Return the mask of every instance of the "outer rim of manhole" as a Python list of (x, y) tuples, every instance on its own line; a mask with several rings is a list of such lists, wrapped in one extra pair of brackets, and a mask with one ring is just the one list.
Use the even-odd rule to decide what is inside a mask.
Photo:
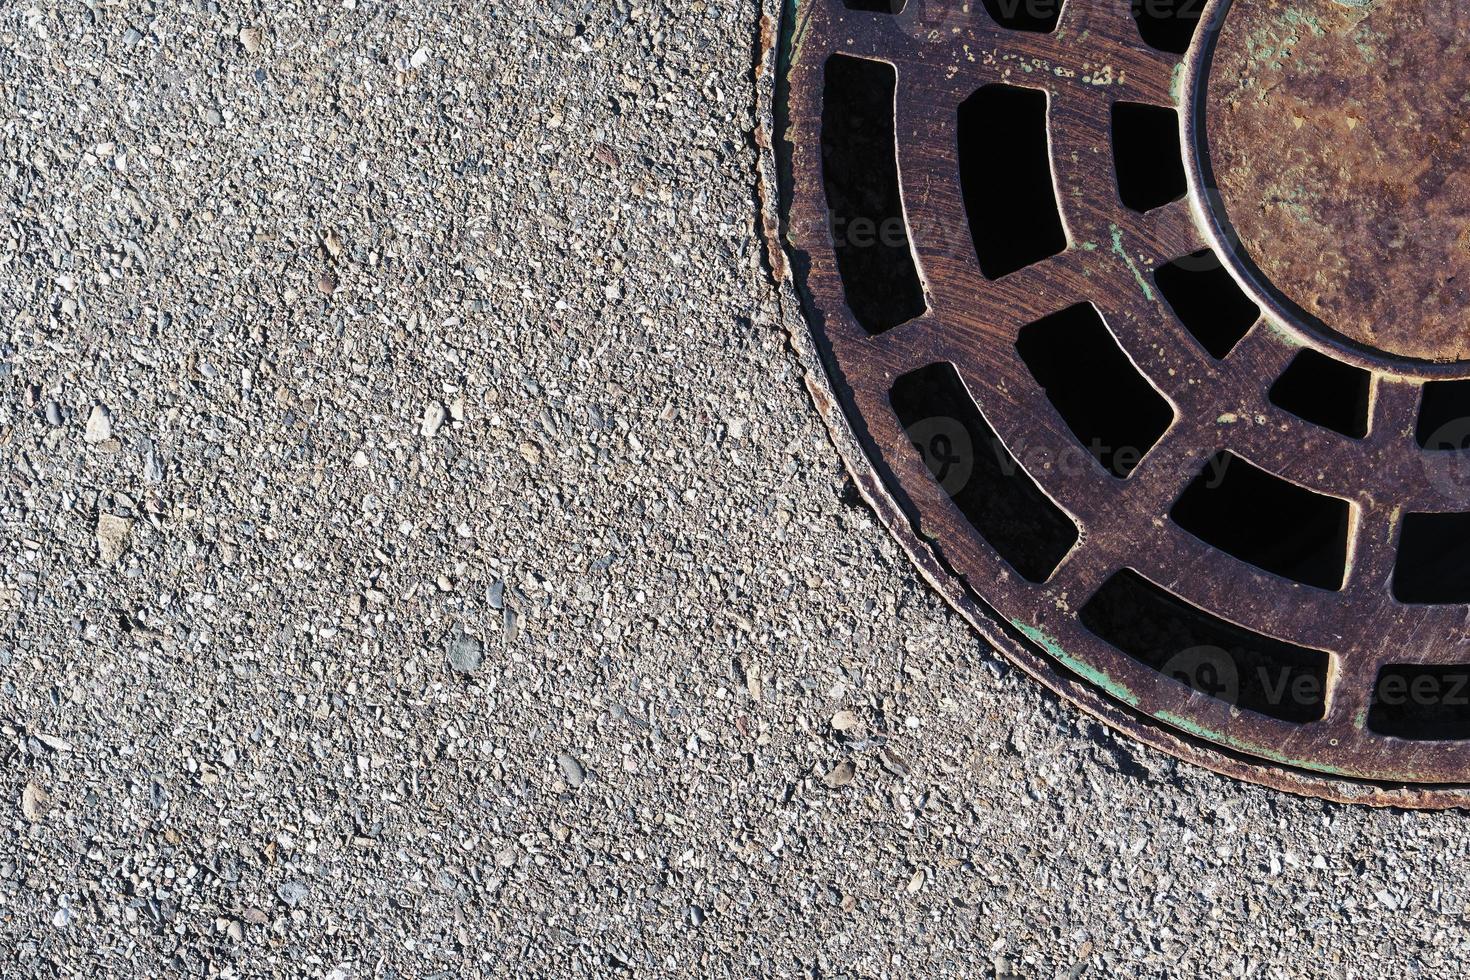
[[(758, 209), (768, 257), (784, 298), (798, 303), (801, 313), (782, 317), (791, 343), (800, 360), (808, 389), (849, 475), (888, 533), (898, 541), (922, 575), (985, 640), (1036, 682), (1119, 733), (1180, 760), (1237, 780), (1304, 796), (1348, 804), (1415, 809), (1470, 807), (1470, 784), (1421, 785), (1338, 777), (1236, 752), (1219, 743), (1170, 727), (1109, 697), (1097, 685), (1071, 671), (1001, 618), (976, 592), (972, 592), (921, 537), (887, 489), (834, 388), (830, 364), (808, 320), (810, 296), (790, 270), (805, 257), (786, 237), (792, 175), (789, 161), (787, 79), (793, 34), (801, 8), (816, 0), (779, 0), (778, 31), (763, 23), (757, 86), (762, 118), (773, 119), (775, 130), (769, 142), (756, 138), (761, 150)], [(1372, 363), (1383, 371), (1381, 358)], [(1431, 368), (1428, 377), (1442, 373)]]

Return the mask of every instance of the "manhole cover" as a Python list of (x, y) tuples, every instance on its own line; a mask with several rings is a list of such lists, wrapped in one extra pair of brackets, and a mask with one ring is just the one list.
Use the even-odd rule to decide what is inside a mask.
[(801, 0), (785, 14), (780, 90), (783, 234), (836, 407), (828, 416), (862, 451), (848, 465), (915, 560), (977, 626), (1034, 676), (1119, 729), (1178, 756), (1245, 779), (1337, 799), (1438, 807), (1470, 801), (1470, 347), (1470, 123), (1459, 109), (1470, 90), (1470, 12), (1439, 0)]

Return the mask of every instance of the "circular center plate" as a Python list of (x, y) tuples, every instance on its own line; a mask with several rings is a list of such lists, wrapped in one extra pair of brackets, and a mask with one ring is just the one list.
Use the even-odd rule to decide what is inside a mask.
[(1225, 15), (1213, 56), (1206, 115), (1209, 155), (1226, 218), (1263, 277), (1306, 315), (1353, 342), (1393, 355), (1438, 362), (1470, 360), (1470, 80), (1470, 14), (1458, 0), (1235, 0)]

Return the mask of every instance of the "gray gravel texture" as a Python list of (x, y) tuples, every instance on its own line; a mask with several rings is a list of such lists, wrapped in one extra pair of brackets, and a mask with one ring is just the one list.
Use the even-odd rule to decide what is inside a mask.
[(1466, 956), (1470, 885), (1463, 816), (1355, 810), (1238, 785), (1118, 739), (1009, 670), (920, 581), (846, 481), (785, 334), (800, 314), (768, 276), (755, 230), (758, 8), (750, 2), (487, 3), (20, 3), (0, 8), (4, 216), (0, 228), (0, 805), (0, 973), (7, 977), (873, 976), (1459, 976)]

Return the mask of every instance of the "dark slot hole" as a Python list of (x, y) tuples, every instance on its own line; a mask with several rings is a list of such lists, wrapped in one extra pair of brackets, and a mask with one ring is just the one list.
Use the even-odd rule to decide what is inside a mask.
[(1200, 693), (1252, 711), (1289, 722), (1304, 724), (1324, 717), (1328, 654), (1284, 643), (1217, 618), (1171, 594), (1129, 569), (1112, 576), (1082, 609), (1078, 617), (1088, 630), (1140, 663), (1169, 676)]
[(1125, 354), (1094, 307), (1083, 302), (1024, 327), (1018, 334), (1017, 349), (1024, 361), (1074, 435), (1109, 472), (1120, 478), (1126, 477), (1171, 424), (1175, 416), (1167, 401), (1151, 386)]
[(1273, 385), (1269, 393), (1270, 400), (1279, 407), (1305, 420), (1354, 438), (1361, 438), (1367, 434), (1371, 377), (1368, 372), (1342, 363), (1314, 351), (1307, 350), (1298, 355)]
[(1204, 11), (1206, 0), (1132, 0), (1132, 13), (1143, 41), (1153, 48), (1173, 53), (1182, 54), (1188, 50)]
[(1449, 604), (1470, 603), (1470, 514), (1411, 514), (1404, 516), (1394, 573), (1393, 593), (1400, 602), (1415, 604)]
[(984, 7), (992, 19), (1007, 29), (1048, 33), (1054, 30), (1060, 17), (1063, 0), (983, 0)]
[(1442, 741), (1470, 739), (1470, 666), (1388, 665), (1379, 672), (1367, 721), (1368, 729), (1383, 735), (1417, 741)]
[(847, 9), (859, 11), (894, 14), (902, 13), (908, 0), (843, 0), (844, 4)]
[(1346, 500), (1320, 495), (1261, 470), (1226, 451), (1211, 458), (1200, 475), (1193, 480), (1170, 511), (1172, 519), (1190, 533), (1226, 553), (1265, 570), (1304, 584), (1330, 590), (1341, 589), (1345, 572), (1349, 508)]
[(1470, 449), (1470, 381), (1429, 382), (1424, 386), (1417, 430), (1417, 439), (1420, 446), (1431, 451), (1449, 451)]
[(1145, 212), (1182, 198), (1188, 190), (1181, 146), (1178, 114), (1174, 109), (1137, 103), (1116, 102), (1112, 111), (1112, 135), (1115, 167), (1120, 198), (1126, 206), (1136, 211)]
[(1043, 92), (1003, 85), (989, 85), (976, 91), (958, 110), (958, 159), (962, 191), (971, 235), (981, 270), (988, 279), (996, 279), (1064, 251), (1067, 242), (1053, 186), (1047, 134), (1047, 98)]
[(822, 130), (823, 172), (838, 268), (852, 314), (869, 333), (876, 334), (921, 315), (927, 307), (911, 249), (902, 208), (894, 128), (896, 70), (887, 63), (835, 54), (826, 62)]
[(1242, 291), (1211, 250), (1202, 250), (1158, 268), (1154, 275), (1155, 281), (1166, 301), (1183, 325), (1214, 358), (1223, 360), (1259, 318), (1259, 310)]
[(893, 409), (930, 472), (975, 529), (1007, 563), (1032, 583), (1046, 581), (1080, 536), (1073, 521), (1048, 498), (1013, 457), (982, 416), (953, 365), (941, 362), (900, 377), (890, 393)]

